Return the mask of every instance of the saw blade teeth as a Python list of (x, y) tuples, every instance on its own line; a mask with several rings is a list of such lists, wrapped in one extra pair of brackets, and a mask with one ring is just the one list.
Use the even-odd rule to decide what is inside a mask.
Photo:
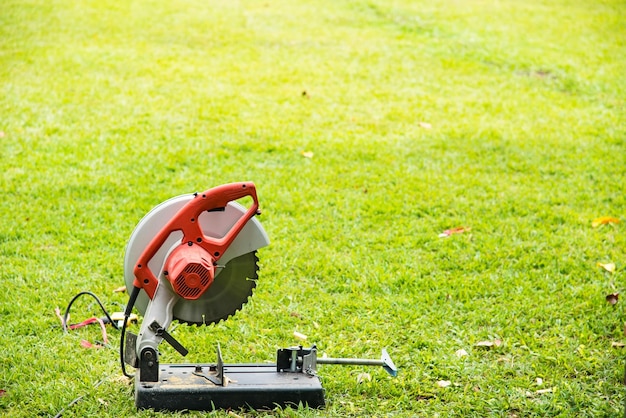
[(259, 268), (257, 255), (254, 251), (232, 259), (227, 265), (226, 269), (220, 274), (221, 280), (216, 279), (201, 298), (196, 301), (180, 300), (177, 305), (182, 304), (177, 313), (175, 306), (174, 318), (181, 323), (198, 326), (203, 325), (217, 324), (237, 314), (251, 298), (257, 285)]

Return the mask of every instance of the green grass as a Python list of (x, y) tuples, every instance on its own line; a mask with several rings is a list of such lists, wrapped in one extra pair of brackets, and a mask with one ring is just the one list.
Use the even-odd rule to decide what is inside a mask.
[[(126, 241), (140, 217), (164, 199), (231, 181), (255, 181), (271, 246), (260, 251), (261, 279), (252, 301), (233, 319), (204, 329), (177, 327), (173, 333), (191, 350), (190, 361), (211, 361), (218, 341), (227, 362), (266, 361), (277, 348), (297, 343), (292, 332), (302, 332), (328, 356), (376, 357), (385, 346), (401, 370), (396, 380), (373, 368), (321, 366), (329, 406), (322, 412), (303, 409), (238, 414), (260, 416), (616, 416), (623, 414), (625, 352), (611, 343), (626, 342), (624, 304), (608, 305), (604, 295), (625, 290), (626, 156), (626, 4), (620, 0), (437, 1), (224, 1), (4, 1), (0, 7), (0, 265), (0, 391), (0, 413), (9, 416), (52, 416), (67, 407), (64, 416), (161, 416), (150, 411), (135, 412), (130, 384), (121, 377), (116, 350), (88, 350), (78, 342), (101, 338), (96, 327), (63, 334), (53, 310), (83, 289), (98, 293), (110, 310), (120, 310), (128, 296), (112, 292), (123, 283), (122, 265)], [(96, 305), (85, 298), (72, 307), (75, 321), (99, 313)], [(592, 219), (610, 214), (622, 223), (592, 229)], [(444, 239), (437, 237), (444, 229), (468, 225), (472, 231)], [(501, 346), (482, 350), (476, 342), (501, 339)], [(602, 272), (597, 262), (616, 262), (616, 273)], [(163, 347), (164, 361), (182, 361), (170, 348)], [(357, 374), (367, 371), (373, 380), (357, 385)], [(458, 359), (459, 348), (470, 354)]]

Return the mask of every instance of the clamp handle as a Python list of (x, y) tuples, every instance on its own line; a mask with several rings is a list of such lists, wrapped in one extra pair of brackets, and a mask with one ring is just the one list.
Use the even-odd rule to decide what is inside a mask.
[[(199, 245), (211, 255), (213, 263), (217, 262), (226, 250), (245, 226), (249, 220), (258, 213), (259, 205), (254, 182), (238, 182), (219, 186), (209, 189), (202, 193), (195, 193), (194, 198), (183, 206), (154, 237), (142, 253), (137, 262), (134, 269), (135, 279), (133, 283), (135, 287), (143, 288), (152, 300), (158, 284), (158, 280), (148, 264), (173, 231), (183, 231), (183, 237), (180, 245)], [(198, 221), (201, 212), (223, 209), (230, 202), (240, 199), (249, 195), (253, 201), (252, 205), (247, 210), (235, 223), (227, 233), (222, 238), (209, 237), (204, 234)]]

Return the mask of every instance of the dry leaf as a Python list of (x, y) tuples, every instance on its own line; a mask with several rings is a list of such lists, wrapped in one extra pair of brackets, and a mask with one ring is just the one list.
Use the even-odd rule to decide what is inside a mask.
[(611, 273), (614, 273), (616, 269), (616, 267), (615, 263), (602, 263), (598, 262), (597, 265), (597, 266), (602, 268), (607, 271)]
[(7, 392), (5, 391), (7, 390), (1, 389), (0, 390), (0, 397), (1, 397), (5, 396)]
[(615, 217), (605, 216), (604, 217), (600, 217), (593, 220), (592, 223), (592, 227), (594, 228), (598, 227), (602, 225), (611, 224), (617, 224), (621, 221)]
[[(59, 307), (56, 307), (55, 309), (55, 313), (56, 315), (59, 319), (61, 323), (62, 327), (65, 327), (66, 326), (64, 316), (62, 315)], [(67, 321), (71, 320), (70, 319), (70, 316), (68, 312)], [(625, 326), (626, 328), (626, 324), (625, 322)]]
[(543, 383), (543, 379), (539, 377), (538, 378), (537, 376), (536, 381), (537, 386), (541, 386)]
[(111, 376), (108, 380), (114, 383), (129, 384), (134, 384), (134, 380), (132, 380), (126, 376), (121, 374), (119, 375)]
[(443, 233), (439, 234), (440, 239), (441, 238), (448, 237), (455, 234), (462, 234), (462, 233), (470, 231), (471, 229), (470, 227), (460, 226), (462, 227), (457, 227), (445, 230)]
[(303, 157), (311, 159), (314, 155), (314, 153), (310, 151), (302, 151), (301, 154)]
[(544, 389), (541, 389), (536, 391), (537, 395), (538, 394), (550, 393), (553, 392), (553, 388), (548, 388)]
[(425, 122), (418, 122), (418, 125), (423, 128), (426, 129), (431, 129), (432, 127), (433, 126), (429, 123)]
[(498, 339), (496, 339), (492, 341), (481, 341), (475, 344), (476, 347), (486, 347), (484, 348), (499, 347), (502, 343), (502, 341)]
[(126, 286), (121, 286), (113, 290), (114, 293), (117, 293), (126, 292)]
[(616, 348), (622, 348), (626, 346), (626, 344), (619, 342), (612, 342), (611, 345), (611, 347)]
[(460, 349), (455, 352), (455, 355), (460, 358), (468, 355), (467, 351), (463, 349)]
[(359, 373), (359, 375), (357, 377), (357, 383), (360, 384), (366, 381), (371, 381), (371, 375), (368, 373)]
[(443, 380), (441, 380), (437, 382), (437, 385), (442, 388), (443, 388), (447, 387), (451, 385), (451, 381)]
[(616, 293), (612, 293), (605, 296), (606, 300), (609, 304), (614, 305), (618, 302), (619, 298), (619, 294), (618, 292), (614, 292)]
[(307, 340), (308, 337), (300, 332), (294, 331), (293, 336), (298, 339), (303, 340)]
[(242, 416), (237, 414), (231, 410), (228, 411), (228, 416), (230, 416), (236, 418), (243, 418)]

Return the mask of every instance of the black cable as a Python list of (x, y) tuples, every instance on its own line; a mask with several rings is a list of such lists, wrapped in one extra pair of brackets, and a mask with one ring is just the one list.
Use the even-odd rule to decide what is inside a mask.
[(63, 329), (66, 334), (67, 332), (67, 322), (69, 315), (70, 309), (73, 304), (80, 296), (84, 295), (88, 295), (93, 297), (96, 301), (104, 313), (106, 317), (115, 329), (119, 329), (115, 322), (112, 319), (100, 300), (94, 293), (87, 291), (82, 291), (73, 297), (69, 303), (63, 317)]
[(125, 376), (129, 378), (133, 378), (134, 376), (127, 373), (125, 365), (124, 357), (124, 353), (125, 333), (127, 323), (140, 291), (140, 288), (134, 286), (130, 296), (129, 301), (125, 308), (124, 317), (124, 321), (122, 325), (120, 340), (120, 360), (122, 371)]

